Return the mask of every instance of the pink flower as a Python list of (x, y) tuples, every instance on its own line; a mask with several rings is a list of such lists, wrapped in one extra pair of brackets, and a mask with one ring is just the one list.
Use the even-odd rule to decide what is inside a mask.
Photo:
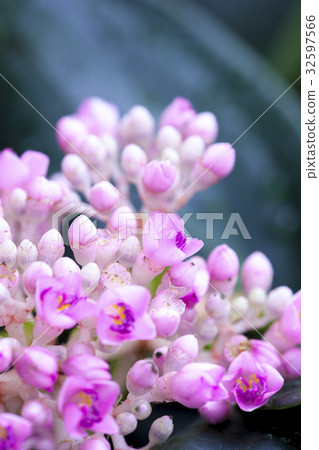
[(108, 380), (103, 381), (101, 380), (93, 382), (79, 376), (71, 376), (66, 379), (59, 393), (58, 400), (58, 412), (63, 418), (66, 430), (72, 438), (82, 438), (87, 436), (87, 430), (105, 434), (116, 434), (119, 432), (118, 427), (114, 419), (111, 415), (112, 408), (120, 392), (119, 386), (115, 382)]
[(292, 298), (288, 304), (285, 308), (281, 318), (279, 327), (281, 331), (292, 343), (297, 344), (301, 344), (301, 291), (298, 291)]
[(211, 283), (215, 288), (219, 292), (227, 297), (230, 296), (236, 284), (238, 276), (239, 266), (239, 262), (237, 254), (230, 247), (224, 244), (213, 249), (208, 258), (207, 263), (207, 267), (210, 274)]
[(153, 194), (167, 193), (174, 183), (176, 178), (176, 167), (168, 160), (161, 161), (153, 160), (147, 164), (144, 170), (143, 179), (143, 185), (146, 190), (147, 191)]
[(248, 294), (253, 288), (258, 287), (268, 291), (271, 286), (274, 274), (272, 265), (268, 258), (261, 252), (254, 252), (246, 258), (243, 264), (242, 268), (241, 279), (243, 288), (245, 293)]
[(227, 393), (223, 386), (220, 384), (225, 371), (223, 366), (207, 363), (192, 363), (184, 366), (177, 372), (167, 378), (167, 383), (168, 389), (174, 400), (189, 408), (200, 408), (205, 405), (208, 401), (217, 401), (227, 398)]
[(108, 380), (112, 378), (109, 372), (109, 366), (107, 362), (98, 357), (94, 355), (88, 354), (79, 354), (74, 356), (73, 356), (63, 362), (62, 367), (65, 374), (69, 376), (74, 375), (81, 376), (89, 380)]
[(100, 297), (97, 308), (97, 333), (101, 342), (106, 345), (116, 345), (121, 343), (126, 340), (134, 340), (139, 339), (146, 340), (156, 338), (156, 332), (155, 327), (147, 311), (150, 298), (150, 293), (145, 287), (131, 285), (108, 290)]
[(250, 352), (244, 351), (232, 362), (228, 370), (228, 374), (224, 377), (223, 382), (229, 393), (229, 401), (235, 400), (240, 408), (245, 411), (251, 411), (264, 405), (272, 395), (276, 393), (283, 386), (283, 379), (277, 370), (268, 364), (258, 362)]
[(20, 376), (27, 384), (52, 392), (52, 388), (57, 380), (58, 372), (57, 360), (54, 354), (50, 351), (42, 347), (34, 346), (25, 349), (20, 349), (15, 353), (16, 361), (14, 362), (14, 366)]
[(161, 127), (168, 125), (175, 127), (178, 131), (182, 132), (185, 128), (191, 121), (195, 117), (196, 113), (191, 104), (187, 99), (180, 97), (176, 97), (164, 110), (160, 118), (159, 125)]
[(27, 420), (21, 417), (14, 414), (1, 412), (0, 415), (0, 448), (4, 450), (21, 450), (23, 442), (30, 436), (32, 431), (32, 427), (31, 423)]
[(98, 136), (103, 136), (104, 134), (108, 134), (114, 136), (116, 135), (119, 119), (119, 113), (118, 108), (114, 105), (105, 101), (101, 98), (97, 97), (88, 97), (81, 102), (77, 110), (76, 115), (86, 126), (89, 132)]
[(231, 411), (231, 407), (230, 403), (225, 400), (218, 401), (209, 401), (202, 407), (199, 410), (200, 415), (208, 422), (212, 424), (216, 424), (225, 421), (229, 416)]
[(70, 274), (56, 278), (45, 276), (40, 277), (36, 285), (35, 302), (37, 313), (39, 317), (55, 327), (67, 329), (75, 326), (77, 322), (93, 314), (95, 310), (95, 303), (87, 298), (83, 293), (81, 285), (81, 275), (78, 273), (70, 273)]
[(203, 244), (201, 240), (189, 238), (184, 232), (184, 222), (177, 214), (167, 214), (156, 211), (151, 214), (144, 227), (143, 232), (143, 247), (145, 255), (150, 261), (153, 266), (158, 268), (170, 266), (178, 263), (191, 256), (202, 248)]

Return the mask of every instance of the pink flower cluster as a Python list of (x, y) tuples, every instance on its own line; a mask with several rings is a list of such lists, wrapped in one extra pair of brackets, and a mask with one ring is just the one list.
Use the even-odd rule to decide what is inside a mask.
[[(218, 130), (216, 117), (210, 112), (197, 113), (187, 99), (177, 98), (162, 112), (156, 131), (154, 118), (145, 107), (135, 106), (121, 118), (117, 107), (98, 98), (89, 98), (82, 102), (75, 114), (61, 118), (57, 125), (57, 140), (64, 153), (61, 172), (47, 178), (49, 159), (42, 153), (28, 150), (20, 158), (10, 148), (0, 152), (0, 324), (2, 328), (0, 342), (0, 449), (110, 449), (110, 438), (115, 449), (129, 449), (125, 439), (152, 410), (152, 402), (178, 402), (186, 407), (197, 409), (204, 419), (215, 424), (228, 418), (234, 405), (247, 412), (263, 406), (282, 386), (285, 379), (300, 377), (300, 292), (295, 294), (285, 285), (272, 290), (273, 268), (267, 257), (261, 252), (252, 253), (241, 266), (236, 252), (227, 245), (216, 246), (206, 260), (195, 255), (203, 246), (203, 242), (187, 234), (183, 221), (175, 212), (195, 194), (226, 177), (235, 165), (235, 150), (227, 143), (215, 143)], [(173, 429), (172, 418), (164, 416), (153, 422), (145, 450), (168, 439)], [(248, 339), (246, 332), (263, 327), (271, 324), (263, 339)], [(143, 204), (139, 211), (133, 206), (129, 194), (134, 184)], [(73, 257), (64, 256), (67, 243), (73, 252)], [(102, 225), (97, 226), (92, 218), (99, 220)], [(242, 290), (237, 286), (240, 278)]]

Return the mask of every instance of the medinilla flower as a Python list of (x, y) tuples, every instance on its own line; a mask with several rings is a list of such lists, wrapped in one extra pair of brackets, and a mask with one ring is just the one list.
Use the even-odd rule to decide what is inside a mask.
[(73, 375), (83, 376), (85, 378), (89, 380), (108, 380), (112, 378), (109, 372), (109, 366), (107, 362), (96, 356), (87, 353), (85, 354), (79, 354), (71, 357), (62, 363), (62, 368), (65, 374), (70, 376)]
[(227, 392), (224, 387), (220, 384), (225, 371), (224, 367), (215, 364), (205, 363), (192, 363), (186, 365), (172, 375), (167, 377), (167, 386), (172, 398), (176, 401), (189, 408), (200, 408), (209, 401), (218, 401), (227, 398)]
[(184, 222), (177, 214), (166, 214), (156, 211), (151, 214), (144, 227), (143, 232), (143, 248), (145, 255), (150, 261), (153, 267), (164, 268), (178, 263), (198, 252), (203, 247), (203, 242), (197, 239), (188, 237), (184, 231)]
[(37, 315), (46, 322), (57, 328), (69, 329), (76, 325), (77, 321), (81, 320), (93, 314), (95, 310), (95, 303), (84, 295), (81, 285), (81, 275), (77, 273), (70, 273), (70, 274), (56, 278), (48, 276), (43, 276), (39, 278), (36, 285), (35, 300)]
[(101, 342), (106, 345), (116, 345), (121, 343), (126, 340), (137, 340), (135, 339), (148, 340), (156, 337), (156, 329), (147, 311), (150, 298), (150, 294), (148, 290), (141, 286), (130, 285), (108, 290), (100, 297), (97, 307), (97, 333)]
[(226, 341), (224, 348), (223, 355), (227, 363), (231, 363), (238, 355), (244, 351), (249, 351), (256, 359), (260, 363), (266, 363), (276, 368), (280, 367), (280, 360), (278, 352), (272, 345), (265, 341), (256, 339), (249, 339), (243, 335), (235, 335)]
[(72, 438), (82, 438), (88, 435), (87, 430), (105, 434), (115, 434), (119, 432), (118, 427), (114, 419), (111, 415), (111, 411), (116, 400), (120, 392), (119, 386), (114, 381), (106, 380), (100, 380), (93, 382), (79, 376), (70, 376), (65, 381), (59, 393), (58, 400), (58, 412), (63, 418), (66, 430)]
[(27, 420), (21, 417), (14, 414), (8, 413), (0, 413), (0, 448), (3, 450), (21, 450), (23, 442), (30, 436), (32, 431), (32, 427), (31, 423)]
[(37, 346), (32, 346), (26, 349), (21, 348), (15, 352), (14, 356), (15, 356), (14, 366), (20, 376), (27, 384), (52, 392), (52, 388), (57, 380), (58, 372), (58, 367), (56, 357), (52, 352), (45, 348)]
[(251, 411), (265, 404), (273, 394), (280, 390), (283, 384), (283, 378), (277, 370), (268, 364), (258, 362), (250, 352), (244, 351), (232, 362), (225, 377), (222, 382), (229, 392), (229, 401), (236, 401), (239, 407), (245, 411)]

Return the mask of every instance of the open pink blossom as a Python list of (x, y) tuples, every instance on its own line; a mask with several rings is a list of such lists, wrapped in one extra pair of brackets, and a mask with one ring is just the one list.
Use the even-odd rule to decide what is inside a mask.
[(140, 339), (145, 340), (156, 338), (156, 329), (147, 311), (150, 299), (150, 294), (148, 290), (141, 286), (130, 285), (112, 289), (109, 289), (100, 297), (97, 308), (97, 333), (100, 340), (103, 344), (110, 345), (116, 345), (122, 343), (123, 341)]
[(70, 273), (70, 274), (56, 278), (48, 276), (43, 276), (39, 278), (36, 286), (35, 299), (35, 303), (38, 316), (49, 324), (54, 325), (54, 327), (67, 329), (75, 326), (78, 321), (94, 314), (95, 308), (95, 303), (84, 295), (81, 285), (81, 275), (78, 273)]
[(177, 214), (167, 214), (156, 211), (151, 214), (144, 227), (143, 232), (143, 247), (145, 255), (150, 261), (153, 266), (158, 268), (171, 266), (180, 262), (198, 252), (203, 246), (203, 242), (197, 239), (188, 237), (184, 231), (184, 222)]
[(266, 403), (273, 394), (280, 390), (283, 384), (283, 378), (277, 370), (268, 364), (262, 363), (260, 364), (250, 352), (244, 351), (237, 356), (230, 366), (227, 374), (223, 380), (223, 384), (229, 392), (229, 401), (236, 401), (239, 407), (245, 411), (252, 411), (260, 407)]
[(87, 437), (87, 430), (105, 434), (115, 434), (119, 432), (118, 427), (114, 419), (111, 415), (112, 408), (120, 392), (119, 386), (113, 381), (108, 380), (92, 382), (80, 376), (70, 376), (65, 381), (59, 393), (58, 400), (58, 412), (63, 418), (66, 430), (71, 437), (78, 438)]
[(23, 442), (31, 435), (32, 429), (32, 424), (27, 420), (15, 414), (2, 412), (0, 415), (0, 448), (4, 450), (21, 450)]

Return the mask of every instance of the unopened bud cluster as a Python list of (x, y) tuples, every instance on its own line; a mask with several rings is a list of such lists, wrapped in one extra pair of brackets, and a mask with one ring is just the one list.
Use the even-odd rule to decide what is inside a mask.
[[(0, 384), (0, 447), (22, 449), (110, 449), (110, 437), (114, 449), (130, 449), (125, 437), (137, 428), (139, 422), (150, 416), (153, 403), (178, 402), (186, 407), (197, 409), (203, 418), (214, 425), (229, 417), (235, 405), (247, 412), (263, 406), (282, 387), (284, 380), (300, 376), (300, 292), (294, 293), (284, 285), (272, 290), (273, 268), (267, 257), (261, 252), (253, 252), (241, 265), (235, 251), (225, 244), (213, 248), (207, 260), (195, 255), (204, 245), (202, 241), (188, 236), (182, 220), (175, 212), (195, 194), (231, 174), (235, 161), (235, 151), (229, 143), (216, 143), (218, 128), (215, 116), (209, 112), (197, 113), (187, 99), (177, 98), (163, 111), (157, 126), (151, 113), (143, 106), (135, 106), (121, 118), (117, 107), (98, 98), (88, 98), (82, 102), (74, 114), (61, 118), (57, 124), (57, 141), (65, 155), (59, 172), (48, 178), (49, 158), (44, 154), (30, 149), (18, 157), (11, 148), (0, 152)], [(145, 450), (165, 442), (173, 431), (173, 419), (164, 415), (153, 422)], [(249, 330), (262, 328), (271, 323), (263, 339), (250, 339), (245, 335)], [(141, 206), (138, 210), (129, 196), (133, 186), (139, 195)], [(73, 250), (66, 255), (67, 244)]]

